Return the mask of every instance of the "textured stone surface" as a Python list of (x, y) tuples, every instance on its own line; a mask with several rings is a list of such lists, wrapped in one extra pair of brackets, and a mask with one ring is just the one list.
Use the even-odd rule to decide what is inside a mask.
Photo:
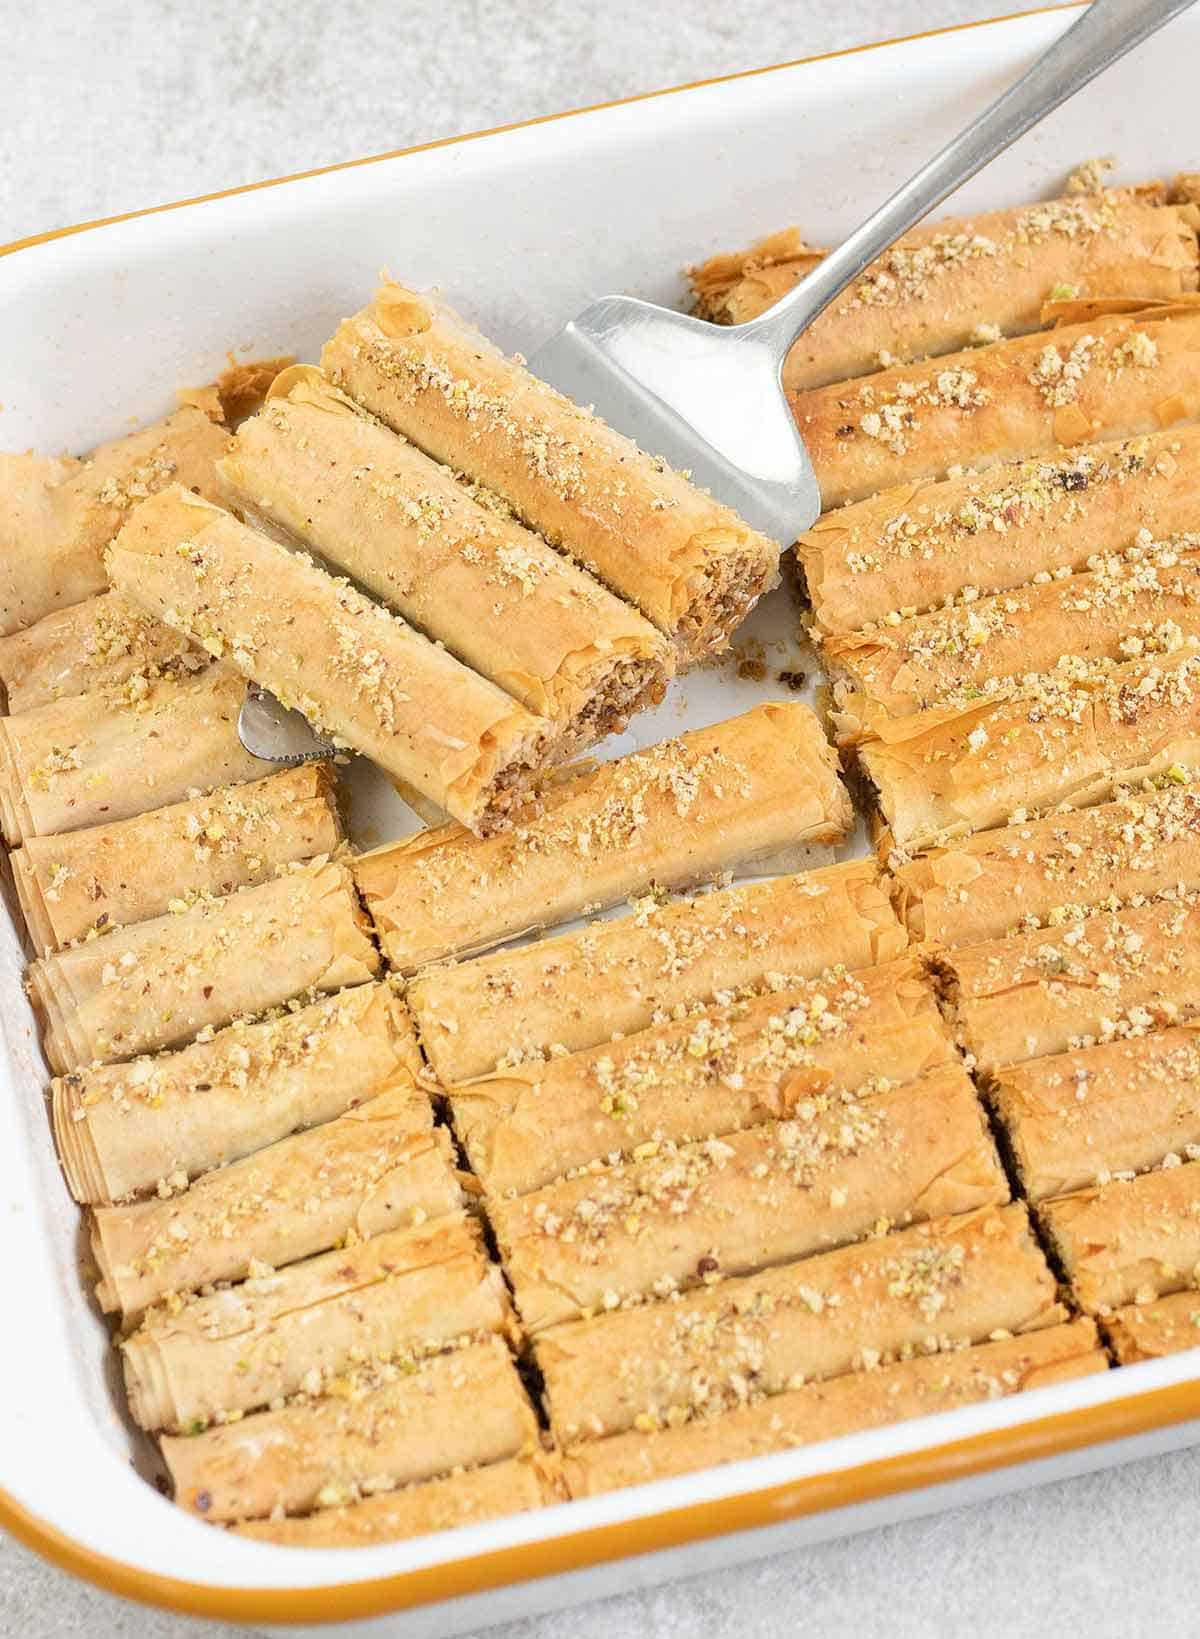
[[(797, 0), (751, 8), (719, 0), (618, 0), (585, 7), (573, 0), (407, 0), (403, 6), (344, 0), (336, 6), (261, 0), (112, 0), (46, 5), (0, 0), (6, 83), (0, 127), (0, 242), (67, 223), (555, 110), (1006, 10), (1000, 0)], [(798, 1633), (908, 1639), (931, 1634), (1038, 1639), (1064, 1625), (1096, 1639), (1170, 1639), (1195, 1632), (1194, 1524), (1200, 1456), (1184, 1453), (638, 1595), (493, 1630), (501, 1639), (627, 1639), (789, 1639)], [(72, 1581), (11, 1543), (0, 1541), (0, 1636), (213, 1639), (236, 1631), (138, 1609)]]

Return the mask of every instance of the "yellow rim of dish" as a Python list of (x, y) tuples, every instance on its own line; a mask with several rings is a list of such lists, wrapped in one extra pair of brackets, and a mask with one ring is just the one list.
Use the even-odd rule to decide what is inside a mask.
[[(1200, 1379), (841, 1470), (691, 1505), (388, 1576), (308, 1588), (209, 1585), (151, 1572), (92, 1550), (31, 1512), (0, 1487), (0, 1526), (48, 1560), (107, 1591), (140, 1602), (216, 1620), (284, 1625), (360, 1620), (539, 1579), (876, 1500), (1074, 1451), (1200, 1418)], [(1085, 0), (1068, 2), (917, 33), (722, 76), (287, 175), (37, 234), (0, 246), (0, 256), (104, 226), (594, 112), (907, 42), (955, 34), (1009, 20), (1078, 8)]]

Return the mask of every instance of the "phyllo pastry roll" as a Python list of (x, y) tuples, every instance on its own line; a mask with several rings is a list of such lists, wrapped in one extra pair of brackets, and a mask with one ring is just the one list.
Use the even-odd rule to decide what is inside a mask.
[(1121, 1308), (1104, 1319), (1104, 1330), (1119, 1365), (1125, 1365), (1158, 1358), (1200, 1347), (1200, 1292), (1186, 1291), (1157, 1299), (1146, 1305), (1132, 1305)]
[(665, 903), (649, 897), (631, 915), (458, 965), (432, 968), (411, 980), (407, 993), (428, 1056), (443, 1083), (462, 1081), (529, 1056), (577, 1051), (663, 1021), (688, 1004), (708, 1001), (722, 993), (762, 986), (770, 974), (775, 987), (815, 977), (831, 968), (862, 969), (901, 955), (907, 943), (887, 893), (871, 861), (853, 862)]
[(932, 709), (909, 718), (878, 720), (857, 753), (898, 847), (908, 851), (942, 843), (967, 833), (1023, 820), (1032, 813), (1055, 806), (1083, 807), (1112, 798), (1118, 789), (1160, 776), (1186, 778), (1185, 770), (1200, 763), (1200, 654), (1184, 652), (1100, 668), (1072, 664), (1069, 654), (1055, 671), (1025, 680), (1015, 694), (962, 708)]
[(132, 680), (90, 693), (57, 700), (18, 715), (0, 718), (0, 819), (5, 839), (12, 847), (28, 838), (106, 824), (183, 800), (202, 792), (265, 777), (277, 766), (251, 755), (238, 740), (237, 721), (246, 686), (235, 670), (211, 664), (195, 675), (167, 676), (135, 687)]
[(989, 1069), (1105, 1042), (1185, 1020), (1200, 1010), (1200, 905), (1192, 895), (1110, 913), (1102, 911), (1069, 926), (1020, 934), (951, 951), (944, 961), (960, 1039), (982, 1067)]
[(675, 471), (505, 356), (441, 301), (386, 283), (367, 308), (344, 322), (322, 351), (322, 366), (340, 388), (435, 459), (502, 496), (526, 525), (584, 565), (674, 641), (685, 663), (725, 647), (731, 633), (777, 577), (779, 548)]
[(860, 1370), (748, 1402), (713, 1418), (644, 1431), (637, 1429), (599, 1441), (585, 1441), (564, 1453), (564, 1470), (571, 1497), (587, 1496), (813, 1443), (984, 1402), (1106, 1371), (1109, 1363), (1092, 1320), (1080, 1319), (1016, 1337), (1001, 1337), (961, 1349), (902, 1360), (870, 1370)]
[(656, 1303), (627, 1308), (550, 1329), (535, 1341), (534, 1354), (543, 1375), (551, 1430), (564, 1445), (638, 1428), (644, 1430), (702, 1420), (805, 1382), (983, 1340), (998, 1330), (1019, 1334), (1057, 1324), (1067, 1317), (1056, 1296), (1056, 1281), (1031, 1232), (1024, 1205), (982, 1208)]
[(451, 1470), (500, 1462), (539, 1446), (538, 1422), (504, 1340), (492, 1335), (416, 1362), (371, 1361), (326, 1380), (319, 1396), (300, 1394), (283, 1405), (190, 1435), (163, 1437), (162, 1450), (178, 1504), (211, 1522), (226, 1522), (343, 1505), (435, 1477)]
[(455, 1127), (476, 1172), (494, 1196), (532, 1191), (579, 1167), (634, 1156), (643, 1144), (700, 1140), (775, 1119), (791, 1119), (814, 1097), (899, 1085), (956, 1058), (929, 983), (914, 961), (902, 959), (851, 975), (837, 970), (778, 992), (694, 1011), (680, 1019), (576, 1054), (523, 1063), (448, 1089)]
[(1013, 690), (1026, 675), (1052, 672), (1065, 650), (1075, 662), (1116, 664), (1134, 657), (1169, 655), (1182, 648), (1200, 647), (1200, 533), (1136, 546), (1124, 554), (1098, 555), (1084, 571), (999, 593), (857, 633), (828, 637), (821, 650), (832, 675), (839, 730), (848, 739), (875, 716), (906, 717), (932, 706), (970, 707), (976, 701)]
[(650, 623), (501, 508), (474, 497), (453, 474), (361, 410), (312, 366), (285, 371), (260, 414), (243, 424), (220, 471), (254, 513), (288, 532), (536, 714), (551, 721), (564, 753), (621, 730), (634, 712), (661, 699), (674, 664), (674, 649)]
[(369, 980), (381, 966), (345, 865), (319, 857), (254, 886), (71, 947), (31, 963), (26, 984), (44, 1025), (44, 1046), (51, 1069), (61, 1072), (176, 1045), (243, 1015), (258, 1013), (309, 992), (333, 991)]
[(91, 933), (148, 920), (202, 898), (264, 881), (285, 864), (333, 851), (343, 839), (331, 766), (312, 763), (110, 824), (28, 840), (10, 856), (18, 897), (35, 946), (44, 955)]
[(1194, 1289), (1200, 1279), (1200, 1161), (1165, 1168), (1129, 1179), (1119, 1179), (1039, 1205), (1038, 1216), (1069, 1280), (1072, 1293), (1086, 1313), (1100, 1314), (1127, 1304), (1146, 1304), (1182, 1289)]
[(141, 500), (175, 483), (199, 495), (215, 498), (219, 490), (215, 464), (227, 443), (228, 432), (195, 407), (185, 406), (164, 420), (102, 446), (83, 462), (42, 461), (28, 456), (0, 454), (0, 635), (29, 626), (52, 612), (106, 591), (103, 550)]
[(86, 693), (139, 675), (148, 681), (165, 673), (198, 670), (206, 662), (187, 638), (149, 616), (118, 592), (109, 591), (48, 615), (28, 627), (0, 638), (0, 683), (8, 713), (20, 713), (61, 698)]
[(825, 510), (908, 481), (943, 477), (956, 467), (988, 468), (1005, 462), (1053, 452), (1060, 446), (1140, 436), (1195, 419), (1200, 412), (1200, 299), (1180, 298), (1168, 304), (1118, 304), (1118, 312), (1089, 314), (1084, 322), (1059, 323), (1051, 332), (1000, 341), (919, 364), (895, 366), (851, 384), (839, 383), (790, 394), (793, 412), (816, 473)]
[(404, 973), (449, 955), (468, 955), (519, 935), (610, 906), (649, 889), (676, 889), (813, 844), (839, 841), (853, 823), (849, 799), (839, 777), (837, 759), (814, 712), (800, 703), (771, 702), (729, 719), (579, 772), (567, 770), (544, 782), (507, 832), (481, 840), (455, 824), (429, 829), (355, 860), (355, 877), (391, 965)]
[(1025, 1194), (1033, 1201), (1082, 1189), (1105, 1175), (1143, 1171), (1163, 1163), (1168, 1157), (1200, 1159), (1200, 1026), (1183, 1025), (1000, 1068), (990, 1075), (985, 1093), (1005, 1133)]
[(400, 619), (318, 565), (184, 491), (175, 490), (140, 508), (107, 552), (112, 581), (159, 618), (191, 635), (340, 742), (359, 751), (466, 825), (485, 829), (498, 821), (550, 744), (551, 727)]
[(567, 1498), (557, 1455), (535, 1450), (527, 1455), (425, 1481), (348, 1505), (323, 1508), (305, 1516), (247, 1521), (231, 1528), (240, 1536), (284, 1546), (318, 1548), (345, 1548), (404, 1540), (549, 1506)]
[(1038, 577), (1083, 569), (1093, 556), (1129, 550), (1140, 538), (1162, 539), (1191, 530), (1200, 512), (1200, 427), (1182, 426), (1142, 438), (1093, 446), (939, 482), (906, 483), (848, 507), (826, 512), (795, 546), (820, 632), (843, 635), (955, 602), (1028, 584)]
[(789, 1119), (691, 1143), (649, 1142), (636, 1148), (634, 1161), (573, 1176), (511, 1202), (493, 1201), (488, 1210), (522, 1322), (530, 1334), (579, 1316), (699, 1286), (806, 1256), (911, 1223), (1004, 1203), (1010, 1192), (973, 1085), (961, 1067), (951, 1066), (899, 1089), (817, 1095), (802, 1101)]
[(71, 1192), (80, 1202), (102, 1204), (152, 1192), (167, 1196), (184, 1188), (189, 1180), (259, 1151), (293, 1133), (324, 1124), (384, 1092), (416, 1087), (422, 1064), (414, 1028), (401, 1000), (387, 982), (362, 984), (257, 1022), (239, 1021), (178, 1051), (117, 1064), (94, 1066), (53, 1080), (52, 1115), (59, 1157)]
[(315, 1397), (350, 1367), (374, 1360), (398, 1362), (401, 1369), (471, 1333), (505, 1333), (511, 1318), (499, 1269), (488, 1261), (477, 1224), (466, 1214), (457, 1212), (416, 1228), (390, 1231), (355, 1246), (334, 1250), (205, 1296), (177, 1297), (148, 1312), (139, 1330), (120, 1342), (131, 1412), (139, 1427), (182, 1432), (302, 1391)]
[(455, 1211), (464, 1204), (448, 1131), (434, 1126), (429, 1098), (404, 1077), (391, 1091), (384, 1091), (324, 1125), (301, 1132), (200, 1178), (178, 1196), (94, 1209), (90, 1227), (91, 1245), (100, 1276), (96, 1291), (102, 1308), (132, 1319), (165, 1295), (237, 1280), (349, 1243)]
[(900, 914), (914, 940), (938, 946), (966, 945), (1040, 927), (1057, 928), (1095, 910), (1152, 897), (1175, 889), (1200, 890), (1200, 787), (1188, 784), (1186, 772), (1180, 768), (1157, 789), (1130, 790), (1111, 802), (980, 833), (895, 866)]
[[(904, 236), (816, 318), (790, 350), (782, 372), (785, 386), (799, 391), (866, 374), (887, 364), (916, 360), (1039, 329), (1042, 305), (1059, 294), (1169, 299), (1197, 289), (1197, 212), (1191, 204), (1167, 205), (1162, 182), (1107, 190), (926, 224)], [(742, 254), (716, 256), (690, 273), (700, 315), (725, 323), (742, 323), (761, 314), (791, 289), (822, 257), (793, 229), (774, 234)]]

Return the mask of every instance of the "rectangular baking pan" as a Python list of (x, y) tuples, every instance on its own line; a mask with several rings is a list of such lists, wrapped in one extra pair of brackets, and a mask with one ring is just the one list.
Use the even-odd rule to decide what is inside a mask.
[[(679, 302), (683, 265), (796, 221), (815, 244), (835, 241), (1071, 22), (1065, 7), (786, 65), (21, 241), (0, 254), (0, 445), (76, 451), (168, 409), (172, 386), (209, 379), (230, 349), (312, 357), (339, 317), (359, 306), (382, 268), (415, 285), (437, 285), (505, 347), (529, 353), (567, 316), (610, 289)], [(42, 1097), (46, 1077), (21, 981), (23, 954), (13, 919), (0, 915), (0, 1228), (8, 1318), (0, 1365), (0, 1524), (68, 1569), (133, 1599), (263, 1627), (344, 1625), (343, 1632), (447, 1635), (1200, 1440), (1200, 1350), (886, 1429), (411, 1542), (360, 1550), (293, 1551), (224, 1535), (177, 1511), (141, 1477), (146, 1458), (123, 1417), (108, 1333), (84, 1291), (78, 1216), (59, 1177)], [(952, 211), (992, 208), (1044, 195), (1081, 159), (1115, 153), (1122, 179), (1195, 168), (1195, 63), (1200, 60), (1200, 12), (1191, 12), (1057, 114), (950, 202)], [(739, 684), (727, 670), (700, 673), (636, 730), (636, 744), (744, 709), (783, 684)], [(782, 591), (754, 622), (756, 635), (781, 640), (796, 621)], [(396, 811), (355, 803), (363, 843), (400, 828)]]

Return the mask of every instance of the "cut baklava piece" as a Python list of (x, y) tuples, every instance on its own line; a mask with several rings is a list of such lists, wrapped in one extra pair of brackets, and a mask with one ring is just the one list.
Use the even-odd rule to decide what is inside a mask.
[[(866, 374), (889, 364), (920, 359), (1039, 329), (1042, 304), (1063, 294), (1169, 299), (1197, 289), (1197, 212), (1193, 202), (1166, 203), (1166, 185), (1156, 183), (1108, 189), (923, 225), (902, 237), (822, 312), (791, 348), (782, 372), (785, 386), (799, 391)], [(777, 233), (740, 254), (716, 256), (690, 272), (699, 314), (723, 323), (741, 323), (760, 315), (823, 258), (793, 229)]]
[(906, 942), (884, 885), (871, 861), (856, 861), (665, 903), (648, 896), (631, 915), (594, 924), (585, 929), (458, 964), (433, 967), (412, 978), (406, 994), (420, 1028), (424, 1048), (440, 1079), (448, 1084), (492, 1071), (498, 1063), (577, 1051), (668, 1019), (688, 1006), (769, 983), (777, 989), (835, 968), (862, 969), (901, 955)]
[(1156, 1299), (1147, 1305), (1129, 1305), (1104, 1318), (1104, 1330), (1120, 1366), (1159, 1358), (1200, 1347), (1200, 1293), (1191, 1290)]
[(641, 612), (674, 642), (684, 664), (721, 649), (758, 599), (777, 579), (779, 548), (681, 475), (505, 356), (440, 300), (386, 283), (367, 308), (345, 321), (323, 350), (321, 363), (336, 385), (428, 454), (505, 498), (521, 521), (578, 561)]
[(838, 772), (837, 759), (814, 712), (800, 703), (771, 702), (734, 717), (582, 771), (562, 770), (542, 782), (506, 832), (482, 840), (457, 824), (434, 827), (360, 857), (353, 865), (356, 880), (391, 965), (405, 973), (447, 956), (465, 955), (646, 893), (687, 887), (733, 868), (777, 862), (806, 848), (842, 840), (852, 822), (852, 808)]
[(634, 1157), (645, 1144), (702, 1140), (768, 1121), (802, 1117), (813, 1097), (893, 1087), (954, 1061), (955, 1053), (929, 982), (915, 961), (904, 958), (856, 973), (837, 970), (775, 992), (686, 1012), (678, 1019), (575, 1054), (517, 1064), (448, 1089), (454, 1124), (474, 1169), (493, 1195), (528, 1193), (581, 1166)]
[(895, 366), (851, 383), (839, 383), (789, 394), (795, 419), (817, 476), (824, 510), (857, 501), (903, 482), (946, 477), (959, 467), (981, 469), (1075, 445), (1155, 433), (1200, 416), (1200, 296), (1161, 304), (1118, 301), (1110, 312), (1101, 301), (1078, 322), (1073, 303), (1063, 302), (1046, 315), (1061, 320), (1052, 331), (992, 343), (919, 364)]

